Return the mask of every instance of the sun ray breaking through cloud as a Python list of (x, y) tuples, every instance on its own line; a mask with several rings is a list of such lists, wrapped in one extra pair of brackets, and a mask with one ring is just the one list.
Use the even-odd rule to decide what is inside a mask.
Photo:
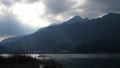
[(38, 3), (29, 4), (25, 4), (17, 3), (12, 7), (13, 11), (13, 15), (14, 14), (18, 16), (18, 20), (19, 18), (22, 22), (32, 26), (33, 27), (43, 27), (48, 25), (49, 23), (49, 22), (41, 17), (45, 12), (44, 9), (45, 8), (42, 2), (36, 2)]
[[(78, 15), (84, 18), (91, 18), (100, 17), (106, 14), (107, 13), (111, 12), (115, 12), (120, 13), (120, 0), (108, 0), (110, 1), (104, 0), (0, 0), (0, 20), (4, 20), (1, 22), (0, 23), (4, 23), (5, 22), (5, 24), (0, 24), (0, 26), (4, 26), (7, 27), (10, 23), (12, 26), (18, 24), (17, 26), (19, 27), (18, 29), (17, 27), (13, 27), (9, 26), (9, 29), (11, 29), (11, 32), (10, 34), (14, 34), (12, 36), (15, 34), (13, 33), (12, 32), (12, 31), (17, 32), (19, 29), (24, 30), (21, 28), (26, 27), (28, 27), (23, 29), (27, 31), (30, 30), (33, 32), (38, 29), (44, 27), (45, 27), (51, 24), (56, 23), (61, 23), (67, 20), (68, 20), (76, 15)], [(4, 33), (1, 29), (0, 34), (4, 34)], [(4, 17), (7, 17), (8, 21), (5, 21), (7, 19)], [(24, 31), (20, 33), (26, 33)], [(11, 20), (9, 22), (9, 19), (13, 19)], [(32, 30), (33, 29), (35, 30)]]

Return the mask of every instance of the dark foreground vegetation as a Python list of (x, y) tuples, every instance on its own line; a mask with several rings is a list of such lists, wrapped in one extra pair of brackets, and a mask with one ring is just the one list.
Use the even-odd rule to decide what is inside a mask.
[(38, 59), (23, 55), (12, 55), (12, 56), (5, 58), (7, 57), (4, 57), (0, 56), (0, 68), (40, 68), (41, 64), (42, 66), (42, 68), (63, 68), (62, 64), (58, 63), (57, 61), (51, 60), (38, 60)]

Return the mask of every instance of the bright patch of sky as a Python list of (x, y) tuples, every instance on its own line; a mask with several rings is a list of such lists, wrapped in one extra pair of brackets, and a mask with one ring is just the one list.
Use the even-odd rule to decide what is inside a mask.
[[(78, 15), (84, 18), (89, 18), (100, 17), (107, 13), (112, 12), (120, 12), (120, 0), (108, 0), (110, 1), (104, 0), (0, 0), (0, 29), (0, 37), (6, 36), (4, 35), (15, 36), (24, 34), (28, 34), (35, 31), (40, 28), (45, 27), (51, 24), (56, 23), (60, 23), (65, 21), (68, 20), (76, 15)], [(1, 24), (1, 23), (5, 23), (3, 24)]]
[(48, 26), (49, 25), (49, 21), (48, 23), (47, 19), (41, 17), (43, 14), (44, 16), (45, 11), (44, 10), (45, 7), (43, 3), (40, 1), (41, 2), (32, 3), (34, 4), (29, 4), (17, 3), (12, 6), (13, 12), (13, 14), (17, 15), (18, 18), (22, 23), (27, 24), (33, 27), (41, 27)]

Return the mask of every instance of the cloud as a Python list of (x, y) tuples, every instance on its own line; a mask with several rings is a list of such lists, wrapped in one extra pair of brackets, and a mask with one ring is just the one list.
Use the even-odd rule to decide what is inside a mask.
[(29, 32), (31, 29), (23, 24), (18, 20), (16, 16), (13, 15), (8, 13), (8, 14), (5, 15), (0, 17), (0, 36), (12, 36), (21, 35), (29, 33)]
[(51, 0), (53, 1), (49, 0), (42, 0), (43, 2), (46, 6), (46, 11), (49, 13), (56, 14), (60, 14), (64, 12), (68, 11), (72, 8), (73, 4), (74, 6), (76, 2), (71, 0)]
[[(104, 15), (105, 14), (111, 12), (119, 12), (120, 14), (120, 6), (119, 8), (120, 4), (119, 5), (120, 1), (120, 0), (108, 0), (110, 1), (104, 0), (86, 0), (86, 2), (81, 6), (75, 7), (78, 9), (82, 9), (83, 11), (84, 12), (80, 12), (79, 15), (83, 17), (87, 17), (92, 18)], [(76, 13), (75, 12), (75, 14), (76, 14)]]
[(14, 0), (0, 0), (0, 3), (6, 5), (4, 6), (9, 6), (13, 4)]
[[(98, 1), (98, 2), (100, 2), (101, 4), (104, 4), (104, 6), (106, 6), (106, 10), (108, 12), (110, 11), (112, 12), (113, 11), (113, 12), (120, 12), (120, 7), (119, 7), (120, 6), (120, 0), (109, 0), (108, 2), (107, 0), (100, 0), (100, 1)], [(97, 1), (96, 2), (97, 2)]]
[[(16, 16), (12, 14), (14, 12), (8, 12), (11, 7), (11, 4), (13, 7), (15, 3), (16, 3), (20, 4), (18, 3), (30, 4), (30, 5), (34, 3), (39, 3), (39, 1), (41, 1), (45, 6), (45, 12), (46, 12), (41, 19), (45, 18), (46, 21), (46, 19), (52, 23), (55, 23), (62, 22), (69, 19), (74, 16), (76, 15), (80, 15), (80, 16), (85, 18), (86, 17), (91, 18), (101, 16), (107, 13), (112, 12), (119, 12), (120, 14), (120, 6), (119, 8), (120, 4), (119, 5), (120, 1), (120, 0), (109, 0), (109, 1), (107, 0), (0, 0), (0, 4), (5, 5), (3, 6), (4, 8), (2, 9), (1, 10), (1, 5), (0, 6), (0, 15), (2, 14), (4, 15), (0, 17), (0, 35), (8, 34), (11, 35), (18, 35), (22, 34), (27, 33), (28, 29), (18, 20)], [(6, 7), (4, 6), (8, 7), (9, 8), (5, 8)], [(27, 27), (30, 29), (32, 28)]]
[[(93, 18), (97, 17), (102, 16), (107, 13), (112, 12), (119, 12), (120, 14), (120, 7), (118, 6), (120, 6), (119, 2), (120, 4), (120, 0), (108, 0), (110, 1), (106, 0), (51, 0), (53, 1), (49, 0), (43, 0), (41, 1), (45, 4), (46, 8), (46, 14), (49, 18), (51, 20), (54, 22), (54, 21), (57, 22), (61, 22), (60, 20), (67, 20), (76, 15), (80, 15), (82, 17), (87, 18), (85, 17), (89, 18)], [(60, 18), (58, 21), (58, 18), (59, 16), (62, 17), (63, 19)]]
[[(120, 6), (119, 8), (120, 4), (119, 5), (120, 1), (120, 0), (108, 0), (110, 1), (106, 0), (51, 0), (53, 1), (49, 0), (0, 0), (1, 3), (7, 6), (13, 5), (15, 3), (22, 3), (31, 4), (36, 3), (40, 1), (42, 1), (46, 7), (46, 15), (50, 16), (51, 14), (51, 17), (55, 17), (54, 18), (50, 20), (55, 20), (56, 18), (57, 17), (61, 15), (63, 18), (67, 18), (65, 17), (71, 18), (72, 16), (79, 15), (83, 17), (87, 17), (91, 18), (95, 17), (100, 16), (109, 12), (120, 12)], [(83, 5), (82, 2), (85, 2)]]
[(22, 1), (26, 1), (25, 2), (30, 4), (35, 3), (41, 0), (24, 0)]
[(6, 7), (10, 7), (12, 5), (16, 3), (23, 3), (32, 4), (41, 0), (0, 0), (0, 3), (6, 6)]
[(29, 34), (35, 31), (36, 29), (37, 28), (33, 28), (29, 25), (22, 23), (22, 22), (19, 18), (18, 20), (18, 16), (14, 14), (13, 13), (11, 9), (11, 5), (12, 6), (16, 3), (21, 2), (18, 0), (0, 0), (0, 41), (5, 38), (11, 37), (12, 36), (16, 36), (20, 35)]
[(120, 4), (119, 5), (120, 1), (120, 0), (108, 0), (110, 1), (104, 0), (86, 0), (86, 3), (83, 5), (78, 7), (78, 9), (82, 9), (85, 11), (80, 14), (84, 17), (95, 17), (111, 12), (120, 12), (120, 6), (119, 8)]

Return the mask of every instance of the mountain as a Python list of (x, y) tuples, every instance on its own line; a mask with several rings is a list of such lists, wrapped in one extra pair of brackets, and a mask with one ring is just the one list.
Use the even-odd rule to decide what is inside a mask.
[[(48, 53), (53, 53), (57, 52), (58, 53), (65, 52), (69, 52), (75, 49), (83, 43), (87, 43), (94, 42), (102, 40), (114, 42), (120, 42), (120, 14), (112, 13), (110, 13), (100, 18), (93, 19), (86, 21), (79, 21), (80, 18), (77, 16), (70, 20), (66, 22), (70, 24), (64, 24), (66, 23), (55, 25), (49, 26), (41, 30), (40, 29), (36, 32), (30, 35), (26, 36), (23, 38), (9, 43), (3, 44), (7, 47), (14, 50), (17, 49), (21, 49), (27, 51), (44, 51)], [(107, 46), (105, 45), (105, 47), (109, 47)]]
[(26, 35), (22, 36), (11, 37), (3, 40), (2, 39), (1, 44), (3, 44), (13, 42), (20, 39), (24, 38)]
[(10, 49), (5, 47), (2, 45), (0, 45), (0, 54), (11, 53), (11, 50)]
[(120, 42), (114, 42), (101, 40), (101, 41), (92, 42), (88, 43), (85, 43), (78, 45), (78, 48), (77, 46), (73, 52), (76, 53), (101, 53), (114, 54), (119, 54), (120, 52)]
[(70, 20), (65, 22), (64, 24), (71, 24), (79, 22), (85, 22), (90, 20), (87, 18), (83, 19), (83, 18), (77, 15), (71, 19)]

